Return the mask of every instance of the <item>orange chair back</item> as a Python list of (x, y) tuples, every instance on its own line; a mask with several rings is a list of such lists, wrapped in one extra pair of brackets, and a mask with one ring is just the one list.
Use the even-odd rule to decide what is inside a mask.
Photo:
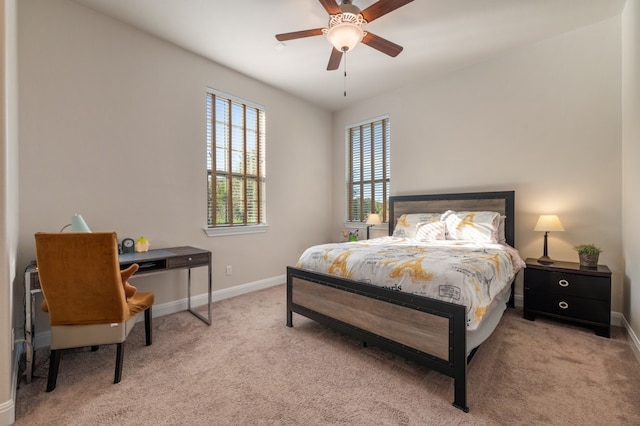
[(124, 321), (130, 316), (121, 280), (118, 257), (117, 236), (113, 231), (105, 233), (35, 233), (37, 267), (42, 290), (48, 305), (51, 325), (67, 325), (119, 323)]

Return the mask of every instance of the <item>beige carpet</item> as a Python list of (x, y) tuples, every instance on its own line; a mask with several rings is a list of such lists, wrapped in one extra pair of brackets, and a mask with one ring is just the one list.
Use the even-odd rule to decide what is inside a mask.
[(127, 343), (122, 383), (112, 385), (116, 347), (103, 347), (98, 351), (78, 350), (63, 354), (57, 387), (52, 393), (45, 393), (47, 368), (46, 351), (38, 351), (37, 376), (30, 385), (21, 383), (17, 396), (17, 425), (337, 425), (640, 425), (640, 369), (621, 329), (614, 327), (612, 339), (600, 338), (588, 329), (542, 319), (532, 322), (522, 319), (520, 310), (508, 310), (497, 330), (479, 350), (468, 367), (468, 414), (453, 407), (453, 380), (373, 347), (362, 347), (361, 343), (294, 314), (294, 328), (285, 327), (285, 287), (279, 286), (213, 304), (214, 324), (210, 327), (186, 312), (154, 319), (154, 345), (145, 347), (142, 323), (137, 325)]

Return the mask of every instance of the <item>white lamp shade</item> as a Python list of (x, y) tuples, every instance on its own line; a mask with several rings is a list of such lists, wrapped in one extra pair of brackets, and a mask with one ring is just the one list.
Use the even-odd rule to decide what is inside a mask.
[(91, 232), (91, 231), (87, 224), (81, 215), (77, 214), (76, 214), (72, 216), (71, 221), (71, 228), (72, 232)]
[(381, 219), (379, 215), (374, 213), (370, 213), (372, 214), (369, 214), (366, 223), (368, 225), (377, 225), (381, 224)]
[(362, 40), (364, 33), (363, 29), (358, 25), (348, 22), (344, 22), (334, 26), (327, 31), (327, 38), (336, 50), (343, 52), (350, 51)]
[(550, 232), (565, 231), (565, 230), (559, 219), (557, 215), (541, 215), (536, 225), (535, 226), (534, 231)]

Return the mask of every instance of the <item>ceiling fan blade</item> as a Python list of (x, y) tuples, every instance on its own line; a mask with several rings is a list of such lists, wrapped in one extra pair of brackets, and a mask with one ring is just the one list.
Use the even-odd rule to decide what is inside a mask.
[(333, 47), (327, 67), (327, 70), (335, 70), (339, 67), (343, 54), (344, 53), (340, 51), (334, 48)]
[(341, 13), (341, 10), (339, 6), (336, 1), (337, 0), (319, 0), (321, 4), (327, 12), (328, 14), (333, 15)]
[(361, 12), (365, 20), (370, 23), (374, 20), (399, 8), (413, 1), (414, 0), (379, 0), (379, 1), (370, 6)]
[(315, 29), (305, 30), (287, 33), (279, 34), (275, 36), (278, 41), (284, 41), (301, 38), (313, 36), (322, 35), (322, 28)]
[(390, 56), (395, 57), (403, 50), (403, 47), (387, 40), (368, 31), (361, 42), (377, 50)]

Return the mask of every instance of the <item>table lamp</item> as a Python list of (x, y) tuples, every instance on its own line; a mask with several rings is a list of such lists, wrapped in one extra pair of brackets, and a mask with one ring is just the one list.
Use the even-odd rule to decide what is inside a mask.
[(373, 226), (381, 224), (381, 219), (379, 215), (375, 213), (370, 213), (368, 216), (366, 223), (367, 235), (367, 239), (369, 239), (370, 235), (370, 228)]
[(71, 227), (71, 232), (91, 232), (91, 231), (87, 224), (81, 215), (75, 213), (71, 218), (71, 223), (63, 227), (60, 231), (61, 232), (68, 227)]
[(548, 242), (547, 244), (548, 233), (554, 231), (563, 231), (565, 230), (560, 221), (557, 215), (541, 215), (539, 218), (537, 223), (534, 228), (534, 231), (538, 231), (545, 232), (544, 237), (543, 257), (538, 258), (538, 262), (542, 264), (554, 264), (553, 260), (548, 256)]

